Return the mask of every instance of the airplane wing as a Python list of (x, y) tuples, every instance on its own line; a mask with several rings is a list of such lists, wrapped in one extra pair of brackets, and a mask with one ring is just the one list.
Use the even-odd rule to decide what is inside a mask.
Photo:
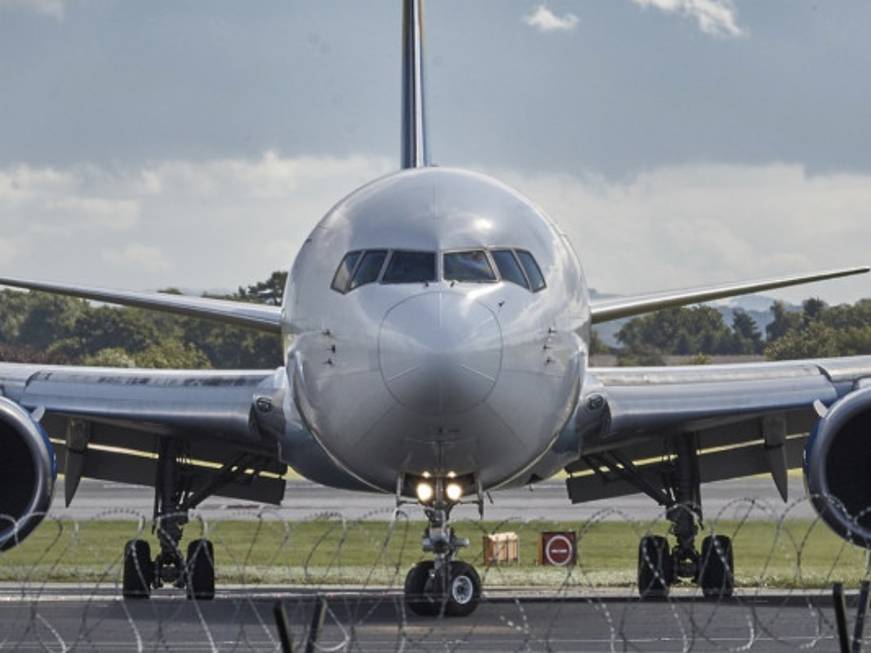
[(274, 333), (280, 333), (281, 308), (277, 306), (200, 297), (162, 293), (154, 293), (89, 287), (71, 284), (38, 281), (8, 277), (0, 277), (0, 285), (47, 292), (115, 304), (162, 311), (228, 323)]
[(702, 483), (769, 472), (784, 500), (787, 495), (787, 469), (801, 467), (809, 433), (834, 403), (857, 390), (871, 386), (871, 355), (830, 359), (727, 365), (629, 368), (590, 368), (575, 420), (575, 427), (581, 435), (580, 457), (565, 468), (571, 474), (566, 482), (571, 500), (576, 503), (643, 492), (665, 505), (661, 479), (670, 472), (676, 443), (687, 442), (698, 459), (698, 480)]
[(217, 495), (277, 504), (283, 499), (285, 465), (278, 462), (277, 439), (270, 435), (273, 396), (279, 391), (283, 369), (252, 371), (177, 371), (142, 369), (96, 368), (0, 363), (0, 396), (31, 413), (53, 445), (58, 472), (64, 473), (67, 506), (72, 499), (81, 477), (151, 486), (157, 483), (156, 469), (162, 438), (168, 437), (182, 445), (179, 455), (185, 459), (184, 473), (188, 475), (188, 491), (209, 487)]
[(777, 277), (747, 282), (742, 282), (624, 297), (614, 299), (594, 300), (591, 304), (591, 316), (594, 324), (638, 315), (662, 309), (677, 307), (768, 290), (865, 273), (871, 270), (868, 266), (855, 267), (809, 274)]

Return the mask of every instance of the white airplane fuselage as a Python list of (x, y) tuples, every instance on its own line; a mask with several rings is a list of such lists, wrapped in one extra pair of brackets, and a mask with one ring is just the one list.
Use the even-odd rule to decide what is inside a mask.
[[(392, 492), (403, 475), (470, 476), (484, 490), (514, 482), (546, 453), (573, 412), (586, 366), (590, 324), (589, 299), (579, 260), (564, 234), (526, 198), (491, 178), (464, 170), (430, 167), (402, 171), (364, 185), (336, 205), (319, 223), (300, 250), (288, 278), (283, 313), (286, 368), (296, 407), (312, 434), (336, 464), (373, 489)], [(438, 280), (427, 283), (370, 283), (343, 294), (330, 288), (338, 266), (347, 252), (374, 249), (438, 252)], [(537, 292), (504, 280), (482, 283), (444, 281), (440, 254), (454, 250), (513, 248), (528, 250), (538, 262), (547, 285)]]

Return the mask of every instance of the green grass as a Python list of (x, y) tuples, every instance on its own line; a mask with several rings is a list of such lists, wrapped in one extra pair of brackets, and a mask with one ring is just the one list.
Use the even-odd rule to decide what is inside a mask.
[[(213, 522), (208, 525), (208, 537), (214, 541), (219, 582), (256, 583), (401, 585), (406, 571), (415, 561), (425, 558), (418, 546), (424, 523), (399, 521), (393, 527), (387, 522), (371, 521), (342, 523), (337, 521), (284, 522), (265, 520)], [(635, 523), (607, 522), (529, 522), (511, 525), (488, 522), (456, 522), (457, 534), (470, 538), (472, 545), (462, 551), (461, 557), (482, 567), (482, 535), (493, 530), (514, 530), (520, 536), (520, 564), (486, 569), (486, 585), (520, 585), (558, 588), (562, 585), (629, 586), (634, 585), (638, 539), (646, 527)], [(717, 532), (734, 537), (737, 584), (779, 588), (822, 588), (837, 580), (853, 584), (866, 577), (865, 552), (842, 541), (819, 522), (795, 520), (778, 525), (763, 521), (718, 523)], [(120, 576), (123, 543), (140, 532), (135, 522), (105, 521), (77, 524), (61, 521), (46, 521), (18, 548), (0, 554), (0, 580), (18, 582), (84, 581), (114, 583)], [(579, 564), (570, 572), (536, 565), (538, 533), (547, 530), (573, 530), (579, 533)], [(203, 527), (195, 521), (187, 527), (185, 542), (201, 535)], [(156, 551), (156, 540), (147, 527), (142, 534)], [(654, 532), (664, 532), (660, 523)]]

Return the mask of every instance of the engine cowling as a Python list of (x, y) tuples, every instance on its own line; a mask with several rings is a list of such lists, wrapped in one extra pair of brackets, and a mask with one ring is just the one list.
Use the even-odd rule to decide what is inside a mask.
[(55, 452), (44, 430), (24, 408), (7, 398), (0, 397), (0, 551), (12, 548), (22, 541), (43, 519), (50, 505), (57, 473)]
[(812, 502), (823, 521), (842, 537), (858, 545), (871, 549), (871, 386), (850, 393), (832, 405), (824, 416), (818, 421), (807, 442), (804, 454), (804, 473), (807, 490)]

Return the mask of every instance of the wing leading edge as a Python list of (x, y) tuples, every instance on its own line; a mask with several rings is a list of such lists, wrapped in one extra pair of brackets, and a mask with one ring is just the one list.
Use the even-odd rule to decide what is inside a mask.
[[(70, 504), (81, 477), (144, 485), (156, 484), (157, 458), (167, 438), (178, 444), (194, 489), (210, 487), (212, 493), (223, 496), (278, 504), (283, 496), (286, 465), (278, 461), (278, 443), (274, 436), (276, 412), (271, 410), (274, 395), (282, 390), (283, 369), (218, 371), (93, 368), (0, 363), (0, 396), (33, 413), (52, 442), (59, 471), (65, 474), (66, 505)], [(257, 410), (262, 403), (268, 410)]]
[(786, 498), (786, 471), (801, 466), (805, 442), (819, 417), (815, 405), (830, 406), (848, 394), (871, 383), (871, 355), (830, 359), (707, 366), (632, 368), (590, 368), (574, 423), (581, 436), (580, 456), (565, 468), (571, 475), (567, 482), (570, 497), (574, 503), (638, 493), (639, 485), (629, 480), (628, 469), (652, 488), (669, 469), (668, 453), (676, 438), (691, 438), (699, 460), (699, 479), (702, 483), (769, 472), (782, 496)]
[(8, 277), (0, 277), (0, 285), (70, 296), (103, 302), (179, 314), (191, 317), (202, 318), (274, 333), (280, 333), (281, 307), (275, 306), (201, 297), (160, 293), (117, 290), (52, 282), (46, 282)]
[(734, 283), (640, 295), (595, 301), (591, 303), (592, 322), (599, 323), (634, 316), (662, 309), (688, 305), (757, 292), (866, 273), (871, 271), (871, 267), (865, 266), (854, 267), (809, 274), (777, 277), (747, 282)]

